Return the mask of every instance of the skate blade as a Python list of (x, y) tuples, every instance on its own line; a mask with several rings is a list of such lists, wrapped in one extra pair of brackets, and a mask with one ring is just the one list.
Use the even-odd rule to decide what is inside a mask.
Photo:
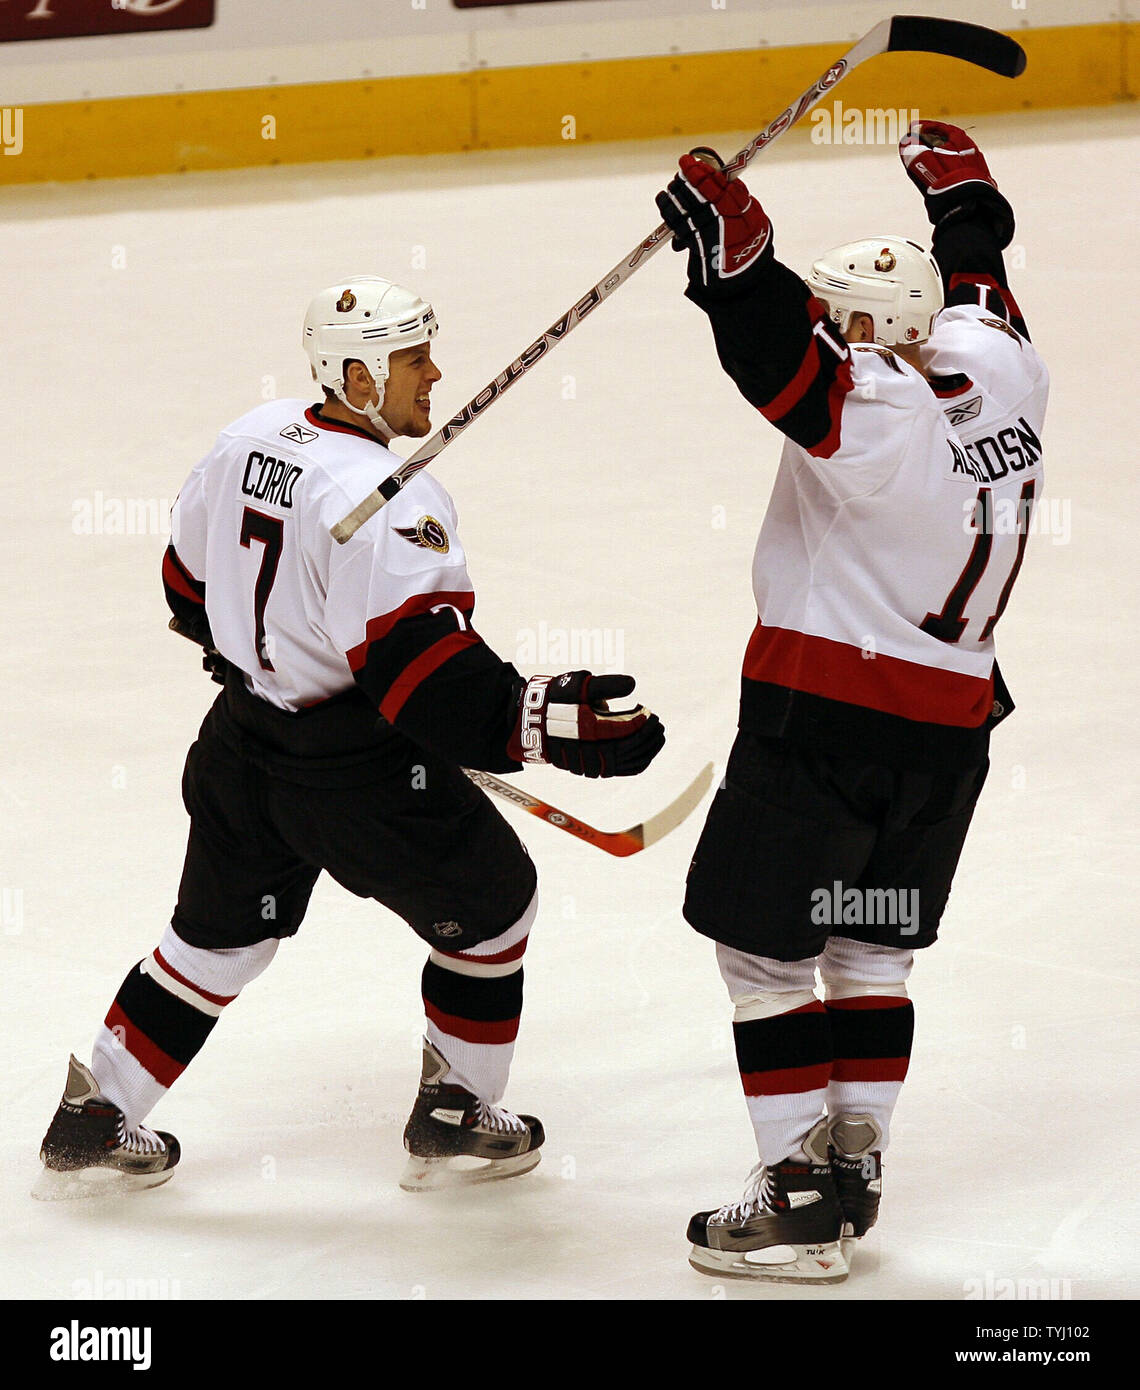
[(72, 1171), (60, 1171), (43, 1168), (31, 1191), (31, 1197), (41, 1201), (66, 1201), (118, 1196), (151, 1188), (167, 1182), (174, 1174), (174, 1168), (150, 1173), (130, 1174), (108, 1167), (95, 1167)]
[(830, 1285), (842, 1282), (848, 1278), (849, 1269), (845, 1255), (838, 1241), (815, 1245), (786, 1246), (772, 1246), (762, 1250), (740, 1251), (717, 1250), (695, 1245), (691, 1247), (689, 1263), (698, 1272), (724, 1277), (785, 1284)]
[(464, 1156), (444, 1158), (421, 1158), (410, 1155), (398, 1185), (405, 1191), (427, 1191), (466, 1186), (509, 1178), (531, 1171), (540, 1162), (541, 1152), (536, 1149), (509, 1158), (489, 1160)]

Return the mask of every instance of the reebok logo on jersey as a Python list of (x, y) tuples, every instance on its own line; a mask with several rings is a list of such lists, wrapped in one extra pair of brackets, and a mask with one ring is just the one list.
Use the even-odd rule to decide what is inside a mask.
[(414, 527), (403, 528), (399, 527), (393, 528), (399, 535), (413, 545), (434, 550), (442, 554), (448, 553), (450, 546), (448, 535), (442, 524), (435, 518), (426, 514)]
[(292, 423), (280, 431), (280, 436), (292, 442), (299, 444), (306, 444), (314, 441), (319, 437), (319, 433), (297, 423)]
[(969, 400), (946, 407), (944, 412), (952, 426), (957, 427), (976, 417), (981, 413), (983, 401), (981, 395), (973, 397)]

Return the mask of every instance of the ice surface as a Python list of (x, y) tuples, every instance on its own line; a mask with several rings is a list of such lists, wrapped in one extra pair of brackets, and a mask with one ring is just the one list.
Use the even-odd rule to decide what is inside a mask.
[[(0, 1129), (0, 1295), (65, 1299), (114, 1288), (211, 1298), (710, 1298), (716, 1288), (686, 1266), (689, 1213), (737, 1197), (755, 1156), (731, 1051), (730, 1015), (711, 949), (679, 917), (684, 874), (704, 811), (645, 854), (620, 862), (509, 809), (539, 865), (544, 904), (527, 958), (527, 999), (508, 1104), (540, 1114), (549, 1135), (543, 1165), (530, 1177), (460, 1194), (409, 1195), (396, 1188), (419, 1057), (421, 943), (392, 915), (321, 881), (302, 931), (234, 1007), (152, 1120), (180, 1136), (184, 1159), (172, 1183), (124, 1201), (42, 1205), (30, 1200), (39, 1141), (59, 1097), (70, 1049), (83, 1057), (124, 972), (158, 941), (176, 894), (186, 825), (178, 788), (184, 753), (214, 692), (189, 645), (170, 637), (158, 571), (165, 535), (77, 534), (87, 510), (150, 498), (161, 515), (218, 428), (270, 394), (312, 397), (299, 324), (310, 293), (350, 272), (377, 271), (420, 288), (439, 313), (437, 423), (465, 401), (657, 223), (653, 198), (685, 141), (488, 154), (8, 190), (4, 223), (7, 437), (0, 561), (4, 576), (2, 983), (4, 1124)], [(938, 944), (914, 970), (917, 1044), (887, 1160), (883, 1216), (848, 1283), (828, 1292), (727, 1286), (727, 1298), (961, 1299), (986, 1280), (1066, 1281), (1073, 1298), (1134, 1297), (1136, 974), (1137, 889), (1136, 460), (1131, 328), (1136, 300), (1136, 117), (1116, 111), (980, 118), (974, 127), (1018, 213), (1013, 284), (1052, 373), (1047, 489), (1060, 534), (1035, 536), (998, 639), (1019, 711), (994, 737), (993, 763)], [(535, 771), (526, 787), (609, 829), (639, 821), (677, 793), (709, 757), (723, 764), (734, 730), (739, 663), (753, 619), (748, 569), (780, 442), (720, 373), (703, 316), (682, 298), (683, 263), (665, 250), (437, 461), (435, 472), (456, 496), (485, 638), (507, 658), (573, 629), (595, 629), (668, 725), (669, 745), (647, 775), (615, 786)], [(925, 217), (890, 148), (818, 148), (796, 131), (754, 164), (750, 181), (773, 215), (778, 254), (801, 269), (824, 246), (884, 230), (926, 235)], [(730, 154), (751, 131), (717, 141)]]

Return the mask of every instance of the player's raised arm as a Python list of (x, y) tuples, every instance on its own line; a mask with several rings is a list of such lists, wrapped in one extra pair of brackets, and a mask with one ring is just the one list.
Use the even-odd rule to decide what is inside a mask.
[(1025, 339), (1029, 337), (1023, 316), (1010, 291), (1002, 253), (1012, 240), (1015, 224), (1013, 209), (997, 187), (984, 156), (970, 136), (962, 128), (935, 120), (915, 120), (900, 143), (900, 156), (909, 178), (921, 191), (933, 231), (932, 252), (942, 273), (946, 306), (977, 305), (1005, 318)]
[(824, 307), (808, 290), (803, 280), (774, 257), (771, 219), (740, 179), (729, 181), (723, 172), (691, 154), (680, 159), (680, 172), (655, 200), (664, 220), (674, 233), (673, 249), (689, 251), (687, 296), (709, 315), (721, 364), (743, 394), (771, 423), (807, 450), (826, 457), (837, 448), (843, 399), (852, 387), (851, 356), (841, 335), (829, 321)]

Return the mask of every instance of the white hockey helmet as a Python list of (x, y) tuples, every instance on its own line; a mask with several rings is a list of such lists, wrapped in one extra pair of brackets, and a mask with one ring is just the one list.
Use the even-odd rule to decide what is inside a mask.
[(317, 382), (348, 406), (345, 391), (345, 361), (360, 360), (371, 373), (379, 393), (378, 403), (364, 406), (363, 412), (375, 426), (391, 433), (380, 417), (391, 352), (428, 342), (438, 331), (438, 323), (431, 305), (412, 292), (377, 275), (352, 276), (319, 293), (309, 305), (304, 321), (303, 344)]
[(916, 345), (929, 338), (934, 318), (944, 304), (941, 275), (932, 256), (916, 243), (902, 237), (890, 235), (846, 243), (823, 254), (813, 264), (806, 282), (812, 293), (826, 305), (831, 319), (846, 337), (853, 313), (868, 313), (874, 320), (874, 341), (888, 347)]

